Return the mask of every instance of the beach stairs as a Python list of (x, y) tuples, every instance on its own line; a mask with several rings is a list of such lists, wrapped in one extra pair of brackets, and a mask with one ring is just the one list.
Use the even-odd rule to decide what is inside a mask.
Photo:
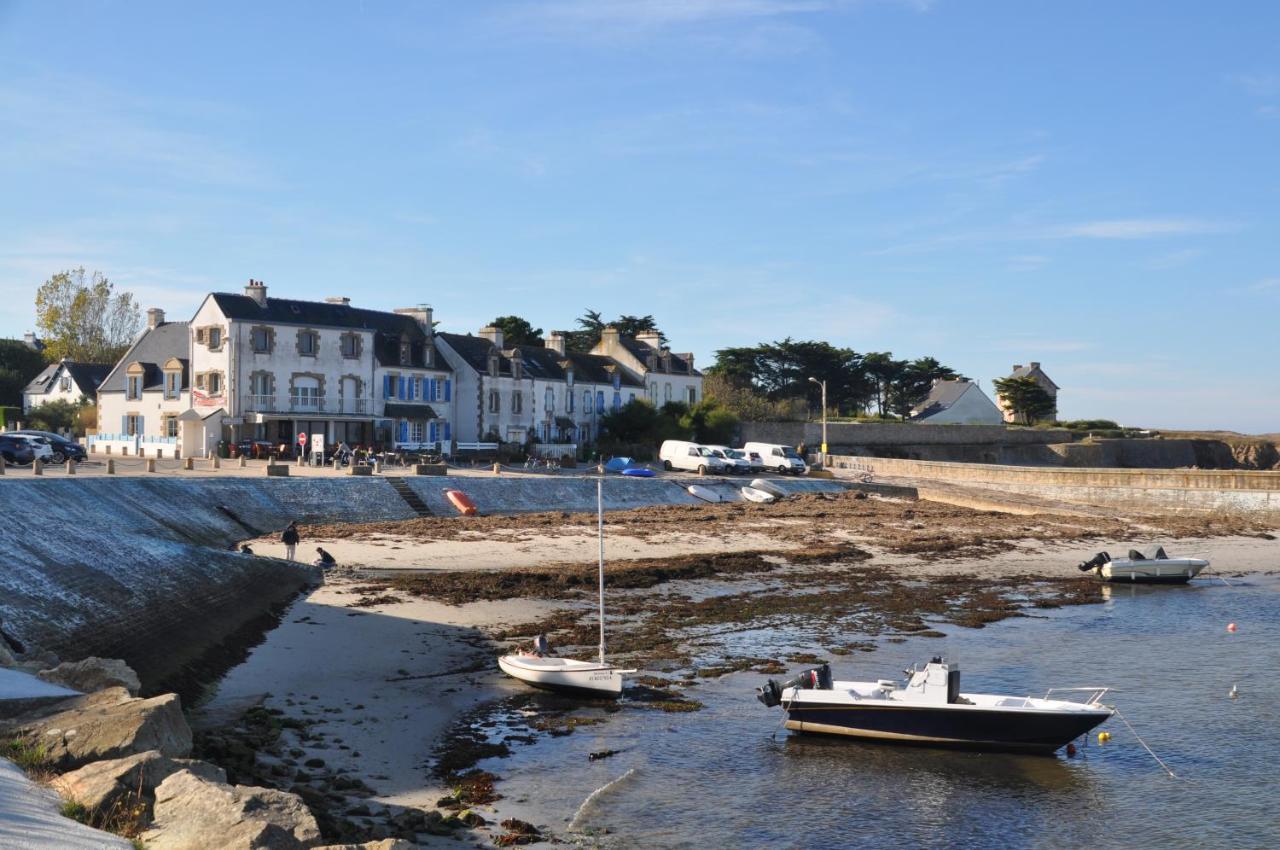
[(432, 516), (430, 508), (408, 484), (402, 477), (393, 477), (389, 476), (385, 478), (401, 498), (418, 517)]

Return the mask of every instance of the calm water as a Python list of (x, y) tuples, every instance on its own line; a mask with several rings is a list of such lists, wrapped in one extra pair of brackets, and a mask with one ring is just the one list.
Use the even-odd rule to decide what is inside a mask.
[[(1170, 779), (1115, 717), (1103, 727), (1115, 736), (1106, 746), (1092, 742), (1074, 758), (952, 752), (868, 744), (775, 732), (783, 713), (755, 702), (752, 689), (766, 677), (742, 673), (689, 691), (708, 706), (702, 712), (681, 715), (629, 709), (612, 716), (608, 724), (518, 748), (513, 757), (481, 765), (507, 778), (500, 788), (520, 813), (534, 814), (563, 836), (573, 819), (581, 844), (611, 848), (946, 847), (1280, 847), (1280, 578), (1259, 577), (1227, 587), (1217, 580), (1182, 588), (1117, 588), (1105, 604), (1046, 612), (1043, 617), (1012, 619), (976, 631), (943, 626), (948, 638), (883, 644), (877, 652), (832, 660), (837, 679), (895, 678), (903, 667), (939, 652), (961, 663), (964, 690), (1038, 694), (1051, 686), (1108, 685), (1119, 689), (1112, 699), (1146, 741), (1181, 777)], [(613, 758), (590, 763), (587, 754), (604, 748), (624, 751)], [(583, 808), (590, 792), (626, 775)], [(743, 636), (745, 650), (759, 649), (760, 634)], [(1225, 631), (1228, 621), (1240, 624), (1236, 634)], [(1227, 697), (1236, 682), (1240, 698)], [(795, 635), (777, 638), (795, 646)]]

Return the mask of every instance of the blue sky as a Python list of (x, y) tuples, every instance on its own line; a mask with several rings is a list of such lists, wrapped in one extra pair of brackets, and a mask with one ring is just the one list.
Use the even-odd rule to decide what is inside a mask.
[(188, 318), (203, 293), (262, 278), (274, 295), (303, 298), (343, 295), (374, 309), (430, 302), (447, 331), (469, 331), (500, 314), (519, 313), (545, 329), (568, 327), (584, 308), (655, 315), (677, 351), (691, 350), (705, 366), (717, 348), (793, 336), (912, 357), (931, 354), (989, 386), (1013, 364), (1039, 360), (1060, 386), (1063, 417), (1111, 417), (1132, 425), (1280, 431), (1280, 342), (1280, 3), (972, 1), (968, 0), (561, 0), (477, 3), (17, 3), (0, 1), (0, 336), (32, 329), (34, 289), (53, 272), (83, 263), (176, 318)]

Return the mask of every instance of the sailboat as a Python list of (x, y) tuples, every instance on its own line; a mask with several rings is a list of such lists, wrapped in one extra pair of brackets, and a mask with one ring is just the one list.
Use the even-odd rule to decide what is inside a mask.
[(621, 695), (624, 674), (636, 671), (619, 669), (607, 663), (605, 654), (604, 569), (604, 543), (602, 481), (597, 481), (597, 500), (599, 551), (599, 580), (598, 595), (599, 617), (599, 656), (597, 661), (586, 661), (534, 653), (517, 653), (500, 656), (498, 662), (503, 672), (534, 687), (578, 697), (616, 699)]

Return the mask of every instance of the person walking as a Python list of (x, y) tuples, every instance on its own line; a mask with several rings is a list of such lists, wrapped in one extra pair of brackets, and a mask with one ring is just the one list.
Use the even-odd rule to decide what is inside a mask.
[(290, 560), (296, 560), (296, 548), (300, 540), (300, 535), (298, 531), (296, 521), (291, 521), (282, 533), (281, 538), (286, 548), (286, 558)]

